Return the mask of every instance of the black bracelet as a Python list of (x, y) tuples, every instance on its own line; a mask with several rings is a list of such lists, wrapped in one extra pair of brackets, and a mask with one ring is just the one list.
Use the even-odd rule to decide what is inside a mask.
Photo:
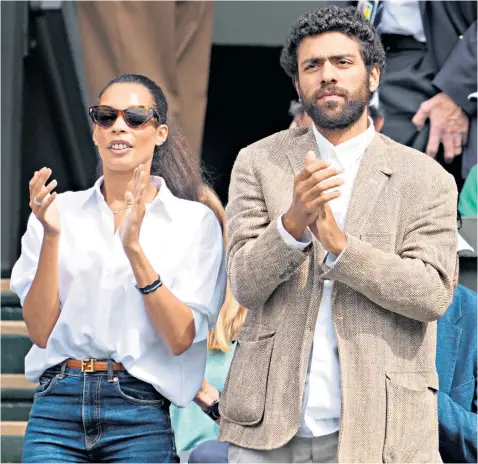
[(214, 421), (219, 421), (221, 417), (220, 415), (219, 408), (220, 398), (217, 398), (211, 405), (205, 409), (203, 409), (203, 412)]
[(158, 274), (158, 279), (151, 284), (146, 286), (142, 288), (139, 288), (136, 284), (135, 286), (138, 290), (138, 291), (144, 295), (146, 295), (152, 292), (153, 292), (159, 288), (163, 285), (163, 282), (160, 276)]

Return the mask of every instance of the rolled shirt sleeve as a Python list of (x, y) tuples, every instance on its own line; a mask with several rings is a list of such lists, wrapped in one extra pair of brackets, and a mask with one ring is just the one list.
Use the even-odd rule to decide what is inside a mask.
[(218, 221), (212, 212), (208, 209), (197, 229), (193, 233), (193, 238), (188, 247), (189, 251), (179, 266), (179, 270), (172, 283), (171, 290), (175, 296), (188, 306), (192, 312), (195, 324), (195, 337), (193, 343), (199, 342), (206, 339), (208, 335), (208, 330), (214, 327), (220, 310), (224, 302), (227, 277), (226, 269), (225, 252), (221, 229)]
[(39, 259), (43, 237), (43, 228), (41, 224), (32, 213), (29, 218), (26, 231), (21, 240), (21, 255), (13, 267), (10, 279), (10, 287), (12, 291), (18, 295), (22, 306), (29, 291), (36, 273), (38, 267)]

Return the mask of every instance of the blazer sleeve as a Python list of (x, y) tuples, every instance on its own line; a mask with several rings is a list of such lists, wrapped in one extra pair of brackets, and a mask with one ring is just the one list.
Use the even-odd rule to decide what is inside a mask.
[(229, 192), (229, 199), (226, 209), (226, 224), (228, 240), (228, 273), (230, 280), (232, 293), (239, 303), (250, 310), (261, 308), (279, 285), (287, 280), (305, 260), (312, 249), (311, 245), (302, 251), (284, 240), (277, 226), (277, 220), (270, 218), (263, 193), (259, 174), (252, 165), (252, 156), (264, 154), (248, 148), (240, 151), (233, 168)]
[(475, 115), (477, 112), (477, 103), (468, 101), (468, 95), (477, 91), (477, 22), (475, 21), (463, 35), (463, 38), (457, 43), (444, 64), (433, 80), (433, 84), (451, 98), (466, 112), (470, 115)]
[(407, 209), (402, 214), (401, 218), (407, 222), (403, 239), (394, 253), (384, 251), (359, 238), (347, 234), (347, 245), (334, 266), (330, 268), (324, 264), (326, 271), (320, 278), (336, 280), (359, 292), (381, 307), (409, 318), (424, 322), (436, 320), (445, 313), (452, 298), (452, 283), (456, 261), (457, 240), (456, 219), (457, 191), (454, 178), (440, 169), (439, 176), (427, 171), (427, 177), (416, 180), (416, 184), (405, 185), (402, 187), (415, 193), (403, 199)]
[(477, 405), (476, 384), (475, 382), (474, 405), (474, 412), (465, 410), (461, 405), (453, 401), (451, 397), (442, 391), (438, 391), (438, 405), (440, 444), (440, 449), (446, 449), (447, 455), (453, 456), (455, 462), (469, 462), (467, 463), (477, 462), (477, 416), (476, 411)]

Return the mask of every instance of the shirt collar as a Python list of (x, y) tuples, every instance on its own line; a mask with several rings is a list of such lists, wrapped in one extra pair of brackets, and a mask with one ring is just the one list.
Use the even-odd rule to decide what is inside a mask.
[[(158, 193), (149, 206), (148, 209), (153, 209), (162, 207), (171, 219), (174, 209), (174, 202), (176, 198), (167, 186), (163, 178), (152, 175), (150, 178), (153, 185), (158, 189)], [(85, 195), (83, 205), (85, 205), (89, 202), (95, 200), (105, 202), (104, 197), (101, 191), (101, 187), (104, 181), (104, 177), (102, 175), (89, 190), (84, 191)]]
[(345, 169), (349, 168), (357, 162), (361, 160), (366, 150), (372, 141), (376, 133), (372, 119), (368, 117), (369, 126), (365, 131), (353, 138), (336, 146), (335, 146), (324, 137), (318, 130), (314, 124), (312, 124), (313, 131), (319, 151), (318, 157), (322, 160), (329, 160), (336, 163), (341, 167)]

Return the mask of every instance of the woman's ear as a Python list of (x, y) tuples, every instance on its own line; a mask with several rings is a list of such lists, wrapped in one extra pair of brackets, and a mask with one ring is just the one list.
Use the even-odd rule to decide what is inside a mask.
[(162, 145), (166, 140), (168, 136), (169, 130), (167, 125), (163, 124), (162, 124), (157, 128), (156, 132), (156, 136), (155, 145), (158, 146)]

